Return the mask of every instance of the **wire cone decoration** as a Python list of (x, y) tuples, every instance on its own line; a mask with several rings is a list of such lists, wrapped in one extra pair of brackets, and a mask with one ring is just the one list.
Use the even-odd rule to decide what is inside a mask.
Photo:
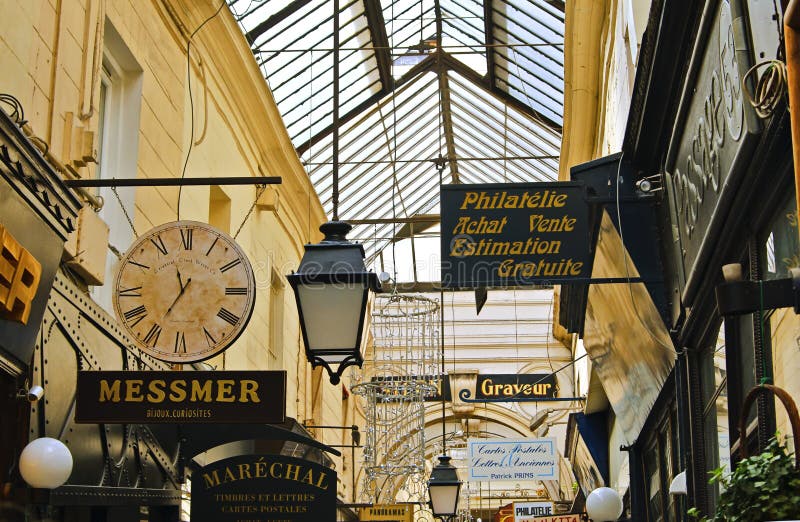
[(361, 495), (364, 500), (374, 504), (394, 502), (398, 496), (411, 499), (419, 498), (425, 492), (425, 450), (424, 413), (425, 397), (436, 394), (442, 382), (440, 350), (439, 305), (437, 301), (421, 296), (394, 294), (390, 296), (376, 296), (371, 317), (371, 342), (366, 354), (363, 369), (352, 387), (352, 392), (362, 398), (367, 427), (364, 448), (364, 478)]

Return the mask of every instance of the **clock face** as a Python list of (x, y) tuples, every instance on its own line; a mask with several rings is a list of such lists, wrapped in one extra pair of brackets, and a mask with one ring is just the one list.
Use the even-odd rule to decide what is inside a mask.
[(122, 259), (115, 279), (114, 306), (117, 317), (140, 348), (160, 360), (181, 363), (196, 362), (213, 356), (224, 350), (241, 334), (252, 313), (255, 297), (255, 282), (252, 268), (247, 257), (230, 236), (208, 224), (191, 221), (177, 221), (156, 227), (137, 239)]

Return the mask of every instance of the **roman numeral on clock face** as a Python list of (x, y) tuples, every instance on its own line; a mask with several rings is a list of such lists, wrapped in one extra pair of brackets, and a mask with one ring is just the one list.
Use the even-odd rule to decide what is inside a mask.
[(159, 236), (154, 237), (156, 238), (151, 238), (150, 240), (157, 249), (162, 255), (167, 255), (167, 249), (161, 237)]
[(162, 330), (161, 326), (157, 324), (154, 324), (145, 336), (143, 340), (144, 343), (151, 346), (155, 346), (157, 343), (159, 337)]
[(181, 240), (184, 250), (192, 250), (193, 236), (193, 229), (189, 228), (180, 230)]
[(144, 305), (140, 305), (136, 307), (127, 311), (123, 314), (125, 321), (135, 320), (128, 326), (132, 327), (139, 323), (148, 314)]
[(227, 308), (222, 307), (217, 314), (218, 318), (219, 317), (233, 326), (236, 325), (240, 318), (231, 312), (226, 309)]
[(208, 346), (211, 347), (215, 345), (216, 343), (215, 339), (213, 337), (208, 330), (204, 327), (203, 328), (203, 329)]
[(225, 272), (231, 269), (241, 263), (241, 259), (237, 258), (226, 264), (220, 268), (220, 271), (224, 273)]
[(226, 287), (225, 291), (225, 295), (247, 295), (247, 288), (243, 287)]
[(175, 353), (184, 352), (182, 353), (187, 353), (186, 343), (185, 336), (183, 332), (176, 332), (175, 345), (175, 350), (174, 348)]
[(135, 287), (124, 289), (120, 289), (118, 293), (119, 297), (141, 297), (140, 289), (142, 289), (142, 285), (137, 287)]

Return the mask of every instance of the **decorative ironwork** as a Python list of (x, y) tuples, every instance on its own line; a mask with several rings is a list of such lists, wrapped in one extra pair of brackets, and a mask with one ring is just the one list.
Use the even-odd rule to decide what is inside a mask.
[(373, 344), (367, 354), (363, 370), (352, 388), (353, 392), (364, 399), (364, 408), (367, 424), (364, 457), (365, 477), (362, 486), (362, 498), (375, 504), (393, 502), (400, 496), (413, 500), (425, 498), (425, 457), (424, 404), (425, 396), (436, 392), (442, 382), (439, 343), (439, 302), (424, 297), (394, 294), (388, 297), (377, 296), (373, 310), (371, 328)]

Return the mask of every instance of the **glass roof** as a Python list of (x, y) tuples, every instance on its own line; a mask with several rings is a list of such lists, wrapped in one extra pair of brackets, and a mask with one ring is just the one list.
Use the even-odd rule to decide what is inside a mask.
[[(339, 193), (337, 209), (339, 218), (356, 224), (348, 238), (362, 242), (371, 261), (398, 236), (400, 225), (423, 215), (438, 218), (439, 183), (482, 183), (552, 181), (557, 179), (563, 107), (563, 55), (564, 3), (558, 0), (339, 0), (339, 94), (334, 97), (334, 0), (228, 0), (275, 98), (291, 138), (329, 216), (334, 212), (333, 173), (338, 171)], [(338, 145), (334, 141), (334, 105), (338, 103)], [(334, 169), (334, 146), (338, 152), (338, 169)]]

